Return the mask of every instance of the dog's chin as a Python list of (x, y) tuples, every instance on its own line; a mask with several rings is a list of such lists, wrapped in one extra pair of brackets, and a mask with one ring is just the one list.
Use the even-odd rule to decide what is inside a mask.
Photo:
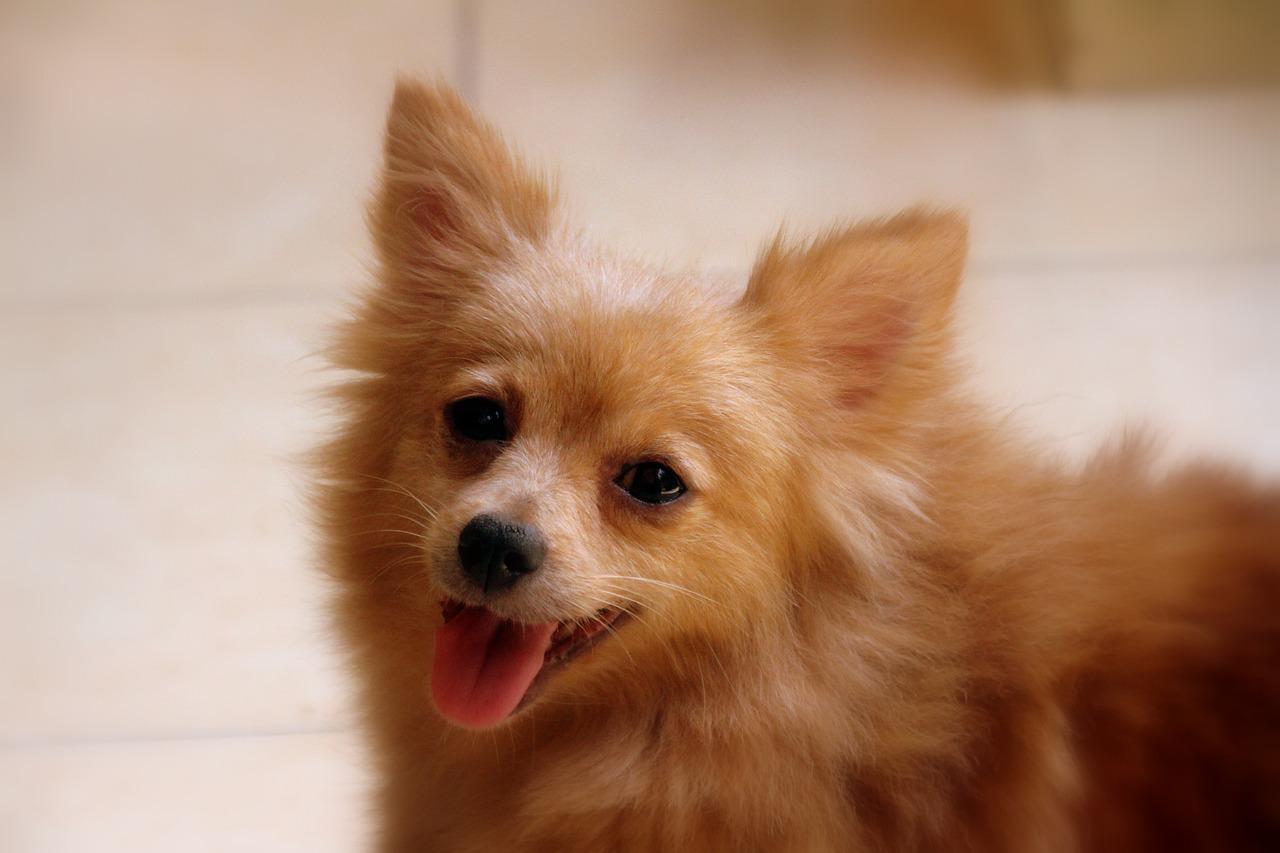
[(603, 608), (587, 618), (554, 622), (528, 623), (507, 619), (482, 606), (468, 605), (448, 597), (441, 602), (444, 625), (437, 631), (431, 681), (432, 695), (437, 710), (453, 724), (474, 730), (497, 726), (534, 703), (551, 680), (608, 637), (631, 617), (629, 613), (617, 608)]

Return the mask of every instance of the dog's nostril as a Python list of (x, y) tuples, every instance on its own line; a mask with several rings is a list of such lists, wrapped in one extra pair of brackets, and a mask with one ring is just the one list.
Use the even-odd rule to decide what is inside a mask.
[(518, 552), (508, 552), (503, 559), (503, 567), (508, 571), (514, 574), (524, 574), (528, 572), (528, 564), (524, 557)]
[(531, 573), (539, 567), (545, 550), (541, 538), (533, 528), (489, 515), (480, 515), (471, 520), (459, 534), (458, 551), (460, 566), (472, 583), (486, 592), (496, 592), (512, 585), (522, 576)]
[(486, 547), (484, 543), (473, 538), (467, 541), (460, 541), (459, 546), (459, 553), (461, 561), (464, 566), (486, 560)]

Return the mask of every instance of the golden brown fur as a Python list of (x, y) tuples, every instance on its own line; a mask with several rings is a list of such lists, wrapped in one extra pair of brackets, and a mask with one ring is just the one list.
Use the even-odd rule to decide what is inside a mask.
[[(1140, 441), (1121, 442), (1075, 474), (1044, 462), (959, 391), (949, 352), (949, 314), (965, 256), (965, 227), (954, 215), (917, 212), (832, 232), (808, 244), (777, 240), (762, 253), (744, 296), (597, 251), (564, 227), (551, 190), (448, 90), (401, 82), (390, 114), (384, 176), (371, 213), (380, 277), (342, 333), (335, 361), (353, 374), (339, 392), (348, 420), (323, 455), (321, 507), (341, 626), (361, 681), (367, 723), (380, 772), (381, 850), (1252, 850), (1280, 844), (1280, 498), (1237, 474), (1207, 466), (1156, 478)], [(555, 563), (510, 618), (581, 618), (612, 600), (637, 608), (637, 618), (556, 678), (541, 699), (494, 731), (464, 731), (438, 718), (426, 689), (443, 572), (450, 572), (459, 527), (477, 510), (497, 503), (546, 533)], [(441, 407), (477, 387), (518, 400), (521, 428), (506, 451), (483, 458), (441, 440)], [(684, 465), (692, 491), (668, 512), (640, 513), (610, 490), (611, 471), (655, 446)]]

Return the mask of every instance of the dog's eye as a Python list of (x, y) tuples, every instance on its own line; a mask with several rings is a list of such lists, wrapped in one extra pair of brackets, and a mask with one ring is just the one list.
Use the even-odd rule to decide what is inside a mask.
[(480, 442), (493, 441), (505, 441), (509, 436), (504, 410), (501, 405), (492, 399), (477, 396), (464, 398), (451, 403), (447, 409), (447, 417), (455, 432), (467, 439)]
[(636, 500), (651, 504), (665, 504), (680, 498), (686, 491), (686, 486), (675, 472), (668, 467), (658, 462), (649, 461), (634, 464), (626, 467), (614, 482)]

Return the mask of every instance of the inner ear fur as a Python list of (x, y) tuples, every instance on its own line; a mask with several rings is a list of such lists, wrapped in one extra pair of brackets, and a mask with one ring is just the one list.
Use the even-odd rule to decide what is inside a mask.
[(540, 242), (551, 228), (555, 192), (549, 181), (531, 170), (506, 145), (498, 133), (471, 111), (456, 92), (442, 83), (432, 86), (401, 77), (397, 82), (386, 125), (383, 171), (368, 219), (386, 279), (422, 288), (447, 287), (509, 253), (513, 240)]
[(963, 217), (953, 212), (913, 209), (888, 219), (875, 220), (832, 231), (809, 242), (789, 243), (780, 235), (764, 248), (753, 270), (742, 303), (765, 325), (767, 334), (801, 366), (821, 374), (833, 403), (845, 408), (864, 406), (900, 387), (925, 381), (949, 346), (951, 313), (967, 254), (967, 226)]

